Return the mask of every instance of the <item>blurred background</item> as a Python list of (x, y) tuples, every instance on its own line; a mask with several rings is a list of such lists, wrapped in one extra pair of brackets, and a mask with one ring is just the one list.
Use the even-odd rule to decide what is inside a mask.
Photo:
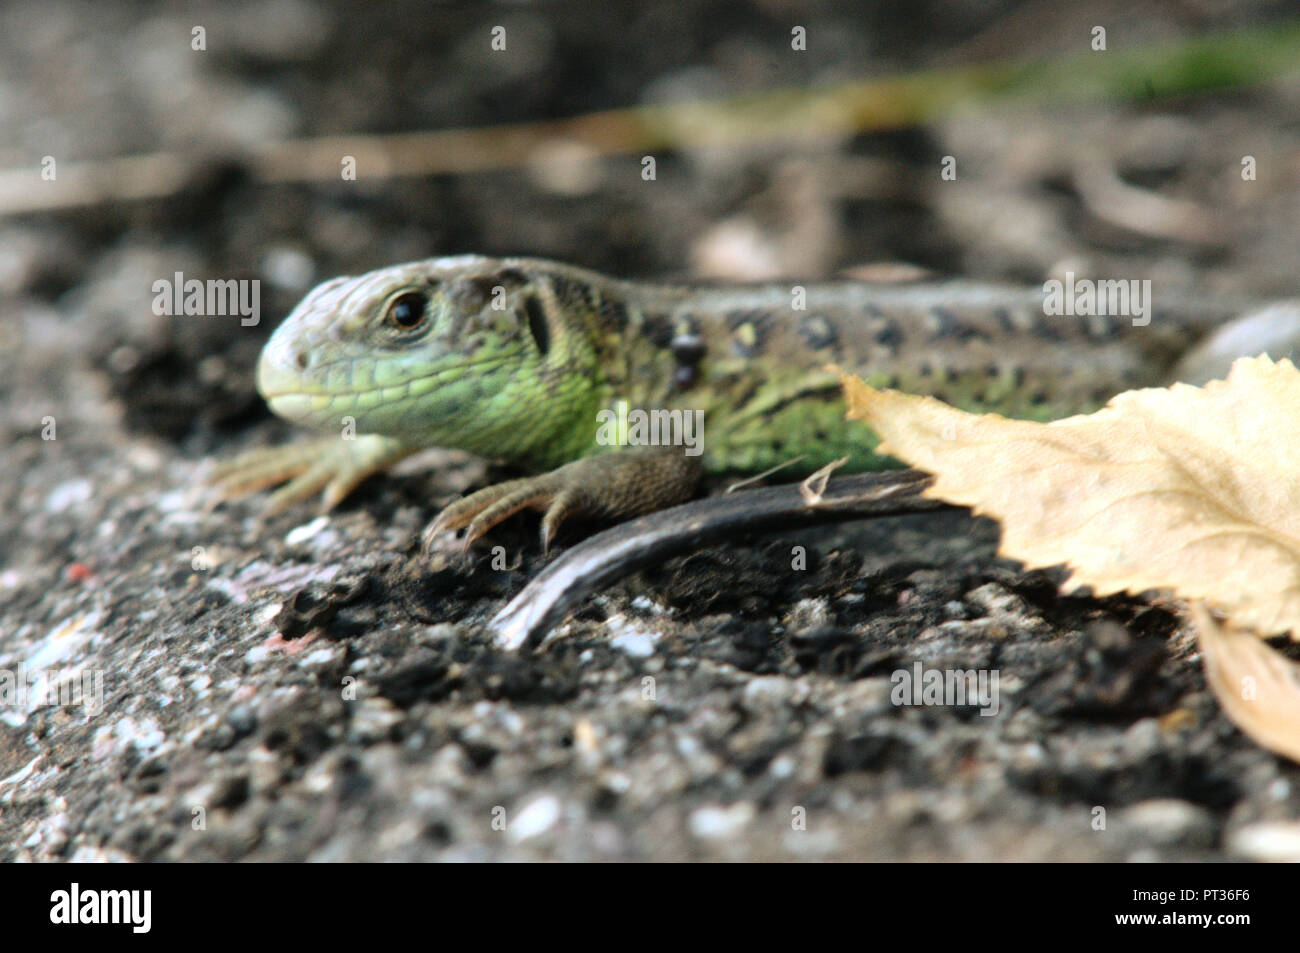
[[(1284, 0), (1054, 3), (1012, 0), (807, 4), (787, 2), (359, 4), (304, 0), (209, 3), (8, 2), (0, 12), (0, 325), (25, 375), (64, 366), (70, 352), (108, 392), (94, 401), (134, 427), (205, 451), (224, 430), (260, 413), (246, 375), (268, 330), (315, 281), (408, 259), (459, 252), (544, 255), (632, 277), (811, 278), (882, 262), (905, 262), (939, 273), (1036, 283), (1054, 272), (1152, 278), (1158, 287), (1269, 296), (1295, 294), (1300, 204), (1300, 19)], [(151, 284), (178, 271), (196, 278), (261, 278), (263, 323), (251, 329), (152, 314)], [(9, 426), (30, 432), (29, 408), (10, 405)], [(355, 180), (342, 178), (344, 156), (355, 157)]]

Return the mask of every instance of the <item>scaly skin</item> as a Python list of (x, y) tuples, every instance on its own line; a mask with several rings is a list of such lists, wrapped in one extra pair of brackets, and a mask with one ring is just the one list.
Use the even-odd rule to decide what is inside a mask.
[[(969, 284), (875, 285), (849, 281), (728, 287), (670, 286), (626, 282), (551, 261), (460, 256), (405, 264), (328, 282), (314, 289), (272, 335), (258, 365), (258, 387), (275, 414), (344, 437), (247, 455), (221, 468), (217, 478), (228, 494), (289, 482), (272, 499), (277, 508), (322, 491), (330, 507), (372, 473), (425, 446), (456, 447), (544, 474), (487, 488), (450, 506), (431, 527), (431, 533), (468, 526), (467, 543), (520, 508), (544, 509), (543, 543), (570, 512), (622, 518), (671, 504), (689, 495), (702, 469), (754, 474), (796, 458), (805, 472), (847, 454), (858, 471), (896, 465), (875, 453), (876, 437), (862, 424), (848, 421), (830, 363), (856, 370), (871, 383), (940, 397), (962, 408), (1044, 420), (1093, 409), (1121, 390), (1163, 382), (1177, 357), (1231, 311), (1205, 306), (1170, 313), (1157, 304), (1149, 327), (1134, 327), (1130, 318), (1048, 317), (1039, 291)], [(685, 457), (680, 448), (609, 452), (598, 440), (598, 413), (621, 402), (633, 408), (702, 410), (704, 457)], [(804, 309), (793, 308), (802, 288)]]

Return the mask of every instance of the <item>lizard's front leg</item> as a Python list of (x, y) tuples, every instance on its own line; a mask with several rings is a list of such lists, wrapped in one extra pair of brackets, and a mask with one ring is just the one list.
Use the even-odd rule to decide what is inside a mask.
[(631, 449), (583, 458), (541, 475), (503, 482), (484, 488), (446, 507), (424, 532), (423, 547), (427, 551), (438, 534), (467, 527), (464, 543), (467, 547), (493, 527), (523, 509), (544, 511), (540, 532), (543, 551), (547, 550), (561, 523), (570, 516), (583, 515), (605, 519), (627, 519), (689, 499), (703, 472), (699, 456), (687, 456), (680, 446)]
[(230, 498), (285, 483), (270, 497), (268, 513), (279, 513), (291, 505), (323, 490), (322, 507), (327, 510), (332, 508), (368, 477), (383, 470), (409, 455), (416, 449), (392, 438), (371, 434), (348, 440), (335, 437), (252, 451), (219, 465), (211, 476), (221, 497)]

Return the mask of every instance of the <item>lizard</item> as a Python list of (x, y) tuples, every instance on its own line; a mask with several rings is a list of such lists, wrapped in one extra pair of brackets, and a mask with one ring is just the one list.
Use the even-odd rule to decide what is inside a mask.
[[(864, 423), (846, 420), (835, 364), (855, 370), (871, 385), (936, 396), (961, 408), (1043, 421), (1095, 409), (1119, 391), (1169, 382), (1179, 357), (1240, 309), (1212, 302), (1154, 303), (1148, 324), (1123, 315), (1063, 316), (1046, 314), (1043, 290), (958, 281), (889, 284), (842, 280), (735, 285), (667, 284), (623, 280), (547, 259), (461, 255), (406, 263), (324, 282), (309, 293), (271, 335), (258, 361), (257, 386), (274, 414), (336, 435), (321, 440), (253, 451), (219, 466), (213, 477), (225, 497), (276, 487), (268, 508), (275, 512), (320, 492), (328, 510), (370, 476), (427, 446), (454, 448), (513, 465), (529, 475), (483, 488), (445, 507), (425, 532), (426, 549), (441, 532), (464, 529), (466, 546), (521, 509), (540, 510), (543, 550), (564, 520), (577, 513), (614, 520), (640, 515), (690, 498), (704, 473), (759, 474), (792, 461), (805, 473), (848, 455), (847, 472), (900, 466), (875, 451), (879, 440)], [(702, 455), (680, 446), (626, 446), (631, 412), (636, 410), (690, 413), (703, 424)], [(1296, 315), (1288, 311), (1287, 340), (1294, 336)]]

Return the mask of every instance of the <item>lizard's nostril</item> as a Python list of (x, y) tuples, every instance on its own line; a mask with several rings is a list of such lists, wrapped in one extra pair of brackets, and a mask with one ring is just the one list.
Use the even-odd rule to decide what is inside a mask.
[(306, 343), (292, 340), (278, 330), (265, 347), (258, 364), (257, 375), (259, 390), (267, 397), (299, 392), (311, 371), (315, 350)]

